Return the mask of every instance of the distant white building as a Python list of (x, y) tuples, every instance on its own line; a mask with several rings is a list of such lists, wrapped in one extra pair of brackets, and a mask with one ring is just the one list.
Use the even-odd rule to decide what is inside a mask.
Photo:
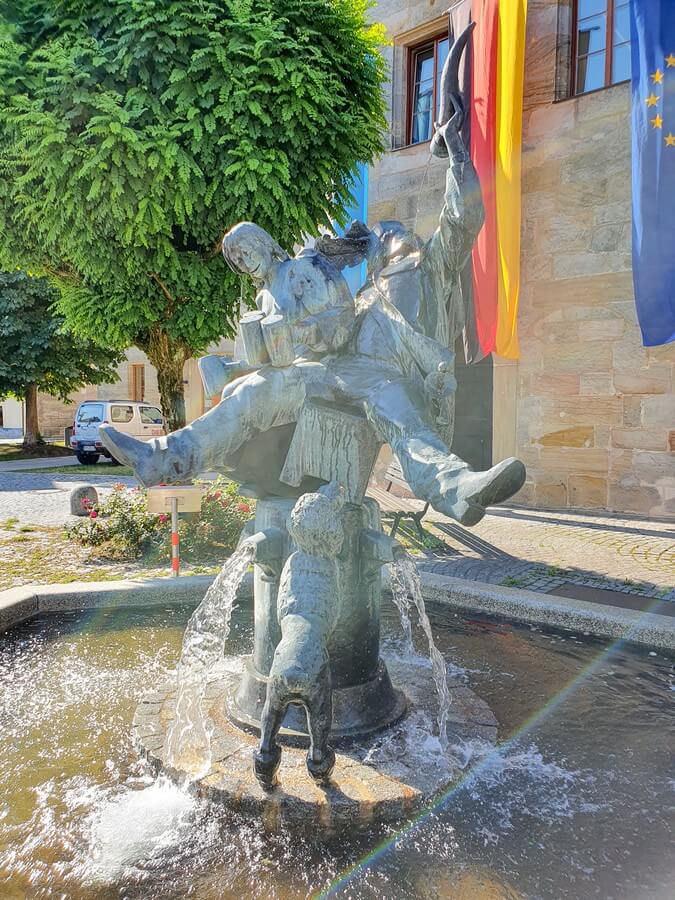
[[(114, 384), (105, 384), (97, 386), (88, 386), (72, 394), (67, 404), (42, 392), (38, 396), (38, 414), (41, 432), (44, 438), (55, 439), (63, 438), (65, 428), (72, 425), (77, 405), (87, 399), (127, 399), (146, 402), (160, 406), (156, 371), (144, 353), (133, 346), (127, 350), (125, 361), (117, 368), (121, 379)], [(204, 395), (196, 359), (187, 361), (184, 370), (184, 383), (187, 421), (191, 421), (204, 413), (210, 405)], [(10, 399), (0, 402), (0, 429), (9, 429), (23, 431), (24, 423), (23, 403)], [(233, 351), (233, 341), (223, 340), (209, 349), (209, 352), (231, 355)]]

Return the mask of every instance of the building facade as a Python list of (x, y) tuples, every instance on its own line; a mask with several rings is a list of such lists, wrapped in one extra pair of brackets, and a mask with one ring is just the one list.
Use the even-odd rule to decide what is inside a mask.
[[(50, 440), (62, 440), (66, 428), (72, 425), (78, 404), (89, 399), (127, 399), (141, 401), (161, 407), (156, 370), (142, 351), (133, 347), (127, 350), (125, 359), (118, 369), (120, 378), (116, 383), (88, 386), (71, 395), (67, 403), (43, 393), (38, 394), (38, 417), (42, 436)], [(196, 359), (188, 361), (184, 368), (184, 386), (187, 421), (191, 421), (204, 413), (210, 407), (210, 401), (205, 397)], [(11, 399), (0, 403), (0, 429), (11, 431), (23, 431), (24, 419), (23, 404)], [(233, 345), (231, 341), (224, 340), (210, 349), (211, 353), (232, 354)]]
[[(647, 349), (642, 346), (634, 305), (631, 262), (630, 59), (627, 24), (628, 0), (528, 0), (524, 96), (519, 361), (491, 357), (473, 365), (464, 365), (462, 347), (457, 347), (458, 375), (456, 452), (481, 469), (507, 456), (518, 455), (527, 465), (528, 479), (516, 501), (534, 507), (595, 509), (675, 518), (675, 344)], [(390, 128), (389, 149), (368, 173), (367, 220), (399, 219), (425, 237), (433, 232), (443, 200), (445, 163), (430, 156), (428, 139), (433, 120), (433, 97), (447, 44), (447, 0), (379, 0), (371, 15), (387, 27), (390, 43), (385, 49), (391, 71), (387, 92)], [(57, 437), (72, 420), (75, 403), (93, 396), (125, 397), (159, 403), (155, 372), (141, 352), (132, 348), (122, 366), (120, 383), (81, 391), (67, 407), (48, 397), (40, 397), (41, 425), (46, 436)], [(207, 408), (195, 360), (185, 368), (186, 406), (189, 421)], [(216, 350), (228, 353), (232, 345), (224, 341)]]
[[(457, 450), (475, 462), (518, 455), (528, 467), (528, 481), (515, 501), (538, 507), (595, 509), (675, 518), (675, 344), (644, 349), (636, 319), (631, 270), (631, 188), (629, 55), (626, 51), (627, 0), (529, 0), (526, 46), (523, 139), (521, 278), (519, 317), (520, 360), (510, 361), (494, 357), (475, 366), (458, 365), (458, 434), (469, 435), (468, 446)], [(447, 35), (446, 4), (431, 0), (380, 0), (372, 15), (388, 28), (390, 149), (369, 172), (368, 221), (397, 218), (426, 237), (432, 233), (442, 204), (445, 164), (430, 157), (422, 97), (426, 83), (431, 93), (444, 50), (438, 40)]]

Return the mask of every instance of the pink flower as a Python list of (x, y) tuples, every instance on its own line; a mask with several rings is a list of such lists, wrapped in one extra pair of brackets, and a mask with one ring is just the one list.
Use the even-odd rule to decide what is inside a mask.
[(164, 513), (163, 513), (159, 515), (159, 520), (160, 524), (165, 524), (168, 520), (168, 515)]
[(251, 509), (249, 505), (246, 503), (242, 502), (238, 504), (237, 505), (237, 510), (243, 513), (250, 513)]
[(83, 509), (87, 509), (92, 503), (91, 499), (84, 496), (81, 500), (81, 505)]
[(90, 518), (93, 519), (97, 518), (98, 514), (98, 512), (94, 509), (92, 509), (89, 514)]

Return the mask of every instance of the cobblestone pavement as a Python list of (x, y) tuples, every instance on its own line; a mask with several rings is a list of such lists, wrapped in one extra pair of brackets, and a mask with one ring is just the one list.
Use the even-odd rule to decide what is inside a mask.
[(94, 485), (103, 495), (111, 490), (114, 484), (120, 482), (131, 487), (137, 483), (135, 479), (129, 476), (95, 475), (82, 476), (58, 473), (51, 476), (47, 471), (43, 473), (21, 474), (17, 472), (0, 472), (0, 523), (12, 517), (27, 525), (60, 525), (71, 519), (69, 505), (69, 489), (71, 484), (85, 483)]
[(421, 566), (427, 571), (478, 581), (547, 592), (568, 583), (675, 601), (675, 523), (631, 518), (501, 507), (492, 509), (478, 526), (467, 530), (432, 511), (425, 520), (426, 528), (433, 524), (435, 533), (446, 543), (447, 551), (428, 553)]
[[(420, 564), (424, 570), (471, 580), (548, 592), (568, 583), (675, 601), (675, 523), (631, 518), (501, 507), (492, 509), (478, 526), (468, 530), (431, 511), (424, 522), (447, 545), (444, 551), (427, 552)], [(37, 473), (0, 472), (0, 522), (14, 517), (22, 524), (61, 525), (70, 519), (68, 496), (69, 484), (90, 482), (105, 495), (118, 481), (130, 486), (136, 484), (135, 478), (106, 475), (49, 474)]]

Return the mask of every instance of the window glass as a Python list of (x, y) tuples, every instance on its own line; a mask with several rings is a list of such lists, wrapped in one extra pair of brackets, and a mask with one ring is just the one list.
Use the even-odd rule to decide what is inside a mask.
[(430, 48), (429, 50), (419, 52), (415, 57), (415, 76), (413, 102), (411, 139), (412, 143), (418, 143), (431, 139), (433, 121), (434, 49)]
[(577, 93), (581, 93), (597, 89), (603, 87), (605, 83), (605, 53), (601, 52), (593, 55), (581, 57), (578, 61), (576, 83), (577, 89)]
[(625, 43), (615, 47), (613, 51), (612, 68), (612, 82), (616, 83), (630, 79), (631, 75), (631, 50), (630, 43)]
[(606, 12), (607, 4), (607, 0), (579, 0), (578, 5), (578, 16), (579, 20), (586, 18), (590, 16)]
[(441, 79), (442, 71), (448, 55), (449, 49), (449, 42), (447, 38), (437, 42), (437, 76), (436, 99), (436, 109), (440, 109), (441, 89)]
[(605, 49), (606, 39), (607, 24), (605, 15), (601, 15), (579, 21), (577, 31), (577, 52), (579, 57)]
[(575, 41), (576, 49), (574, 86), (577, 95), (630, 79), (631, 71), (630, 32), (630, 0), (576, 0), (576, 30)]
[(86, 425), (100, 423), (103, 421), (103, 404), (87, 403), (80, 406), (77, 415), (77, 424), (82, 425)]
[(614, 12), (613, 31), (613, 41), (615, 45), (631, 41), (630, 29), (630, 17), (628, 4), (623, 4), (616, 3)]
[(143, 424), (163, 425), (163, 419), (161, 411), (155, 407), (140, 407), (140, 416)]
[(133, 408), (128, 405), (113, 405), (111, 408), (111, 421), (114, 423), (127, 423), (131, 421), (133, 417)]

